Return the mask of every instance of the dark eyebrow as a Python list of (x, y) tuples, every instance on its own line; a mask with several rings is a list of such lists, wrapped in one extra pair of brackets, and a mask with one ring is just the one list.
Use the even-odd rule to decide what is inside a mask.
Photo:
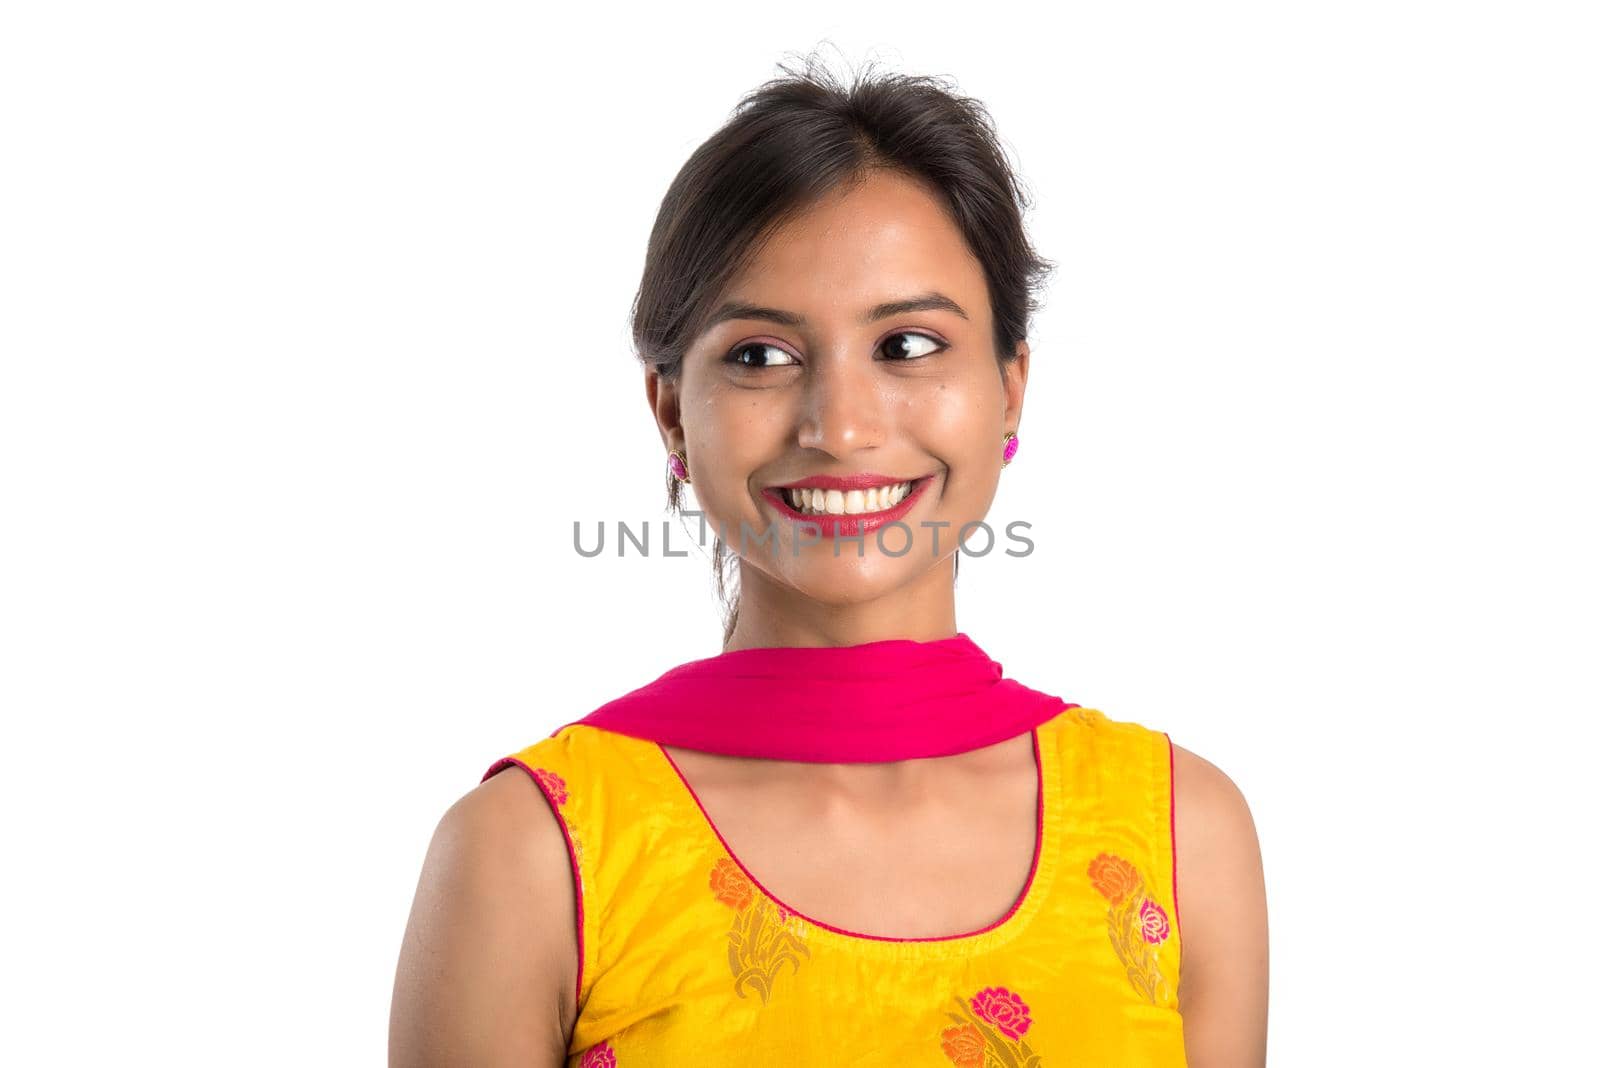
[[(878, 304), (863, 314), (859, 320), (863, 326), (889, 317), (916, 311), (933, 310), (948, 311), (969, 320), (967, 313), (951, 298), (935, 291), (920, 296)], [(790, 327), (804, 327), (809, 325), (804, 317), (792, 312), (761, 306), (733, 299), (725, 303), (712, 314), (706, 325), (706, 331), (728, 320), (746, 319), (767, 321)]]

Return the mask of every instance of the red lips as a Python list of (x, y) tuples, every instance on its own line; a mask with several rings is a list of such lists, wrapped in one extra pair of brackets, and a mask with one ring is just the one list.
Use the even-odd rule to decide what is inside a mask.
[[(883, 476), (868, 474), (849, 476), (813, 476), (785, 487), (769, 487), (761, 492), (785, 517), (798, 524), (812, 525), (823, 537), (841, 536), (852, 537), (870, 534), (889, 523), (902, 519), (910, 511), (932, 480), (931, 475), (917, 479), (887, 479)], [(786, 488), (811, 488), (847, 490), (894, 484), (907, 481), (913, 482), (912, 487), (902, 500), (888, 509), (851, 515), (822, 515), (802, 513), (791, 506), (782, 491)]]

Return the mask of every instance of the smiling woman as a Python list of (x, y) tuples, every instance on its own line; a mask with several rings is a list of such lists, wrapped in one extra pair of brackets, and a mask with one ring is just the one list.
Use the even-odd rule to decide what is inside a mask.
[(390, 1063), (566, 1063), (584, 1068), (661, 1064), (1251, 1065), (1264, 1061), (1266, 937), (1260, 858), (1244, 799), (1220, 771), (1156, 731), (1014, 681), (956, 624), (954, 586), (961, 547), (984, 518), (1016, 450), (1031, 353), (1025, 335), (1048, 266), (1022, 229), (1023, 198), (984, 108), (931, 79), (887, 74), (840, 83), (811, 66), (758, 88), (679, 171), (657, 213), (632, 322), (648, 403), (667, 453), (669, 506), (681, 512), (685, 485), (715, 529), (724, 639), (717, 654), (679, 666), (494, 763), (442, 820), (426, 862), (396, 981)]
[[(960, 558), (950, 532), (981, 521), (993, 497), (1004, 442), (1017, 433), (1028, 366), (1027, 327), (1053, 265), (1034, 251), (1021, 220), (1026, 201), (984, 108), (929, 79), (894, 75), (859, 79), (847, 90), (812, 70), (772, 82), (747, 97), (734, 120), (695, 152), (667, 191), (658, 214), (633, 315), (634, 343), (646, 367), (646, 389), (667, 447), (683, 457), (700, 506), (719, 531), (713, 558), (728, 643), (736, 644), (741, 600), (797, 593), (810, 602), (834, 603), (845, 586), (861, 601), (917, 572), (929, 584), (955, 580)], [(916, 515), (795, 526), (795, 511), (762, 491), (853, 470), (864, 460), (895, 466), (865, 473), (867, 485), (922, 481)], [(836, 552), (829, 536), (868, 533), (896, 520), (905, 523), (902, 555)], [(749, 553), (729, 550), (728, 531), (746, 541), (766, 534), (767, 559), (789, 561), (756, 574)], [(927, 618), (925, 634), (949, 634), (950, 618)], [(849, 514), (853, 502), (844, 496), (817, 509)], [(681, 508), (680, 480), (670, 479), (669, 503)], [(711, 417), (682, 420), (686, 406)]]
[[(904, 618), (881, 594), (893, 588), (934, 603), (953, 580), (959, 557), (953, 533), (980, 525), (996, 490), (1004, 443), (1020, 422), (1030, 352), (1022, 335), (1031, 298), (1019, 285), (1044, 269), (1025, 243), (996, 148), (969, 139), (954, 153), (928, 142), (922, 149), (943, 162), (949, 195), (903, 164), (894, 167), (858, 138), (797, 151), (809, 164), (792, 172), (794, 205), (778, 198), (733, 227), (750, 230), (729, 243), (743, 255), (715, 258), (727, 275), (718, 292), (697, 274), (697, 263), (675, 263), (671, 238), (647, 267), (636, 325), (650, 402), (667, 446), (684, 457), (700, 506), (716, 525), (718, 576), (731, 571), (741, 593), (731, 598), (724, 583), (726, 637), (732, 645), (771, 641), (762, 621), (851, 601), (873, 603)], [(890, 523), (902, 524), (892, 555), (871, 542), (843, 552), (830, 539), (877, 532)], [(705, 303), (703, 323), (687, 310), (678, 333), (662, 331), (648, 311), (659, 306), (692, 308)], [(709, 185), (668, 194), (694, 206), (719, 204), (713, 169), (693, 172)], [(924, 614), (907, 637), (943, 636), (954, 630), (948, 612)], [(905, 500), (867, 512), (865, 489), (909, 485)], [(758, 536), (770, 549), (764, 555), (729, 548), (732, 530), (743, 545)], [(784, 501), (776, 487), (820, 489), (802, 504)], [(865, 611), (856, 620), (864, 633), (881, 633), (885, 621)], [(740, 628), (740, 601), (762, 602), (756, 620)], [(989, 275), (1016, 280), (1002, 299)], [(689, 210), (674, 208), (663, 215), (688, 225)], [(971, 240), (990, 234), (986, 251), (975, 252)], [(693, 261), (704, 251), (696, 244), (679, 255)], [(967, 210), (951, 207), (951, 196), (972, 200)], [(813, 515), (853, 517), (806, 521), (806, 505)], [(735, 153), (727, 167), (752, 165)]]

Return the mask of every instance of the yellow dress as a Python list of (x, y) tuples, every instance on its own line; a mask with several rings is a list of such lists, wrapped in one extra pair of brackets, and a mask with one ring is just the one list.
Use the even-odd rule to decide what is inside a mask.
[(517, 765), (532, 776), (562, 821), (579, 889), (579, 1012), (568, 1056), (568, 1068), (632, 1068), (687, 1065), (876, 1065), (981, 1068), (1178, 1068), (1186, 1063), (1176, 994), (1181, 950), (1175, 894), (1171, 743), (1166, 733), (1109, 718), (1096, 709), (1069, 706), (1033, 730), (1041, 787), (1036, 854), (1025, 892), (1009, 914), (980, 931), (944, 938), (894, 939), (847, 932), (795, 912), (771, 896), (731, 852), (665, 749), (657, 743), (578, 723), (495, 763), (483, 778)]

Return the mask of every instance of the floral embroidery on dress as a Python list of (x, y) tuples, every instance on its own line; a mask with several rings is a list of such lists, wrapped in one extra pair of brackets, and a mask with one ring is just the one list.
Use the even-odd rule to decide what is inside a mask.
[(811, 956), (804, 940), (808, 927), (802, 918), (758, 892), (744, 872), (731, 857), (725, 856), (718, 859), (710, 874), (710, 887), (719, 901), (736, 911), (728, 936), (728, 956), (736, 993), (745, 998), (745, 985), (754, 986), (765, 1003), (769, 1000), (773, 984), (783, 963), (788, 961), (798, 973), (800, 958)]
[(941, 1031), (941, 1044), (946, 1057), (960, 1068), (1035, 1068), (1043, 1062), (1022, 1037), (1032, 1024), (1029, 1008), (1019, 995), (1004, 987), (985, 987), (969, 1000), (954, 998), (961, 1012), (948, 1014), (958, 1023)]
[(564, 805), (568, 799), (565, 781), (560, 775), (541, 767), (532, 769), (534, 776), (549, 793), (558, 807)]
[(616, 1068), (617, 1062), (615, 1054), (608, 1041), (602, 1041), (584, 1052), (579, 1063), (579, 1068)]
[(1102, 852), (1089, 865), (1088, 874), (1094, 886), (1110, 903), (1107, 916), (1109, 938), (1135, 989), (1152, 1004), (1163, 1005), (1170, 1003), (1170, 987), (1162, 971), (1159, 951), (1171, 933), (1165, 909), (1147, 894), (1145, 879), (1135, 866), (1120, 856)]
[[(568, 802), (569, 796), (567, 786), (563, 778), (555, 772), (540, 767), (531, 769), (533, 776), (547, 792), (558, 810)], [(570, 824), (562, 813), (562, 822), (572, 846), (574, 855), (579, 864), (580, 873), (583, 856), (583, 845)], [(581, 873), (577, 879), (581, 886)]]

